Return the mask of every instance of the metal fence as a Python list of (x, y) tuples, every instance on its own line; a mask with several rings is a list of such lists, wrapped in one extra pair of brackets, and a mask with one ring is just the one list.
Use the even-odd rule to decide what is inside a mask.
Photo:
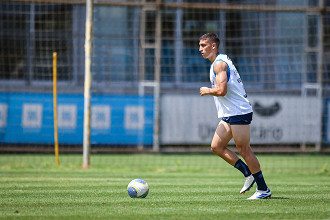
[[(209, 86), (209, 62), (202, 58), (198, 50), (198, 39), (205, 32), (216, 32), (221, 38), (220, 52), (228, 54), (237, 67), (254, 108), (251, 143), (262, 147), (277, 146), (271, 150), (286, 150), (293, 146), (299, 146), (299, 151), (307, 151), (311, 145), (317, 151), (327, 150), (330, 143), (329, 103), (330, 73), (330, 1), (267, 0), (211, 0), (207, 1), (187, 0), (133, 0), (121, 1), (94, 1), (92, 70), (91, 139), (93, 149), (146, 149), (176, 149), (180, 146), (204, 146), (209, 144), (218, 121), (212, 99), (199, 97), (199, 86)], [(86, 9), (85, 1), (54, 0), (36, 1), (0, 1), (0, 146), (4, 149), (42, 149), (46, 146), (52, 146), (54, 139), (52, 92), (52, 52), (58, 53), (58, 132), (60, 145), (81, 149), (83, 138), (83, 111), (85, 32)]]

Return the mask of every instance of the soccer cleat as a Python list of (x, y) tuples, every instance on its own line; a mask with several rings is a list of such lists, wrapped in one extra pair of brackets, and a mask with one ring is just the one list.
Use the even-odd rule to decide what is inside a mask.
[(245, 177), (245, 179), (244, 186), (242, 188), (240, 192), (242, 194), (249, 190), (250, 190), (250, 189), (253, 185), (255, 183), (255, 179), (254, 179), (253, 175), (249, 175), (251, 176)]
[(271, 192), (269, 188), (268, 187), (266, 191), (258, 190), (257, 188), (257, 190), (252, 196), (247, 199), (248, 200), (264, 199), (270, 198), (271, 196)]

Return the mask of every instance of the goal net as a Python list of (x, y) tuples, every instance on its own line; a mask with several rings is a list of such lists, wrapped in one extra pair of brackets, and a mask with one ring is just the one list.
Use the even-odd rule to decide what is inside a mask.
[[(257, 152), (328, 152), (330, 143), (329, 97), (330, 79), (330, 2), (318, 0), (247, 0), (210, 0), (206, 1), (190, 0), (102, 0), (94, 2), (93, 13), (92, 51), (91, 120), (91, 153), (104, 152), (115, 153), (124, 152), (210, 152), (209, 148), (218, 120), (212, 97), (199, 97), (199, 87), (210, 86), (209, 77), (210, 62), (203, 59), (198, 49), (199, 37), (206, 32), (214, 32), (221, 38), (220, 52), (228, 55), (238, 69), (254, 111), (253, 122), (251, 126), (251, 144)], [(54, 152), (53, 52), (57, 52), (57, 125), (60, 153), (82, 152), (84, 111), (85, 35), (86, 6), (85, 1), (75, 0), (21, 0), (19, 1), (0, 1), (0, 151), (6, 153), (37, 152)], [(235, 149), (232, 141), (228, 144)]]

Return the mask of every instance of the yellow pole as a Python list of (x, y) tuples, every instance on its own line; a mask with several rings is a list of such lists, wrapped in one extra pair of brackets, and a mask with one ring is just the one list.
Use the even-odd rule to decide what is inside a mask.
[(55, 151), (56, 165), (59, 166), (59, 151), (58, 140), (58, 136), (57, 117), (57, 54), (55, 51), (53, 54), (53, 103), (54, 121), (54, 135)]

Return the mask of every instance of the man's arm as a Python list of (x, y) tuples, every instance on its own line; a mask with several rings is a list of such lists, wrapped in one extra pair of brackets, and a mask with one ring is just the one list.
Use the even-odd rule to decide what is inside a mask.
[(203, 87), (200, 88), (200, 92), (201, 96), (207, 95), (220, 96), (225, 96), (227, 93), (227, 65), (225, 62), (221, 61), (218, 61), (214, 63), (214, 71), (216, 75), (216, 81), (217, 87), (213, 88)]

